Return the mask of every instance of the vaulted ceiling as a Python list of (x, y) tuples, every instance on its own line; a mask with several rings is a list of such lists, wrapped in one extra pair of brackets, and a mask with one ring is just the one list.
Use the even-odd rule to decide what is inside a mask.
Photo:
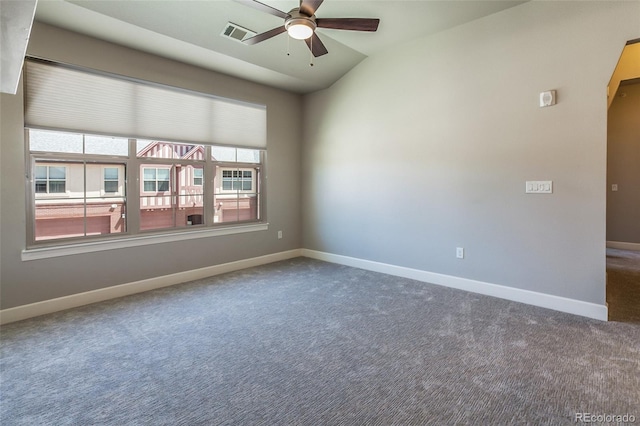
[[(221, 34), (230, 22), (258, 33), (283, 25), (283, 19), (259, 11), (232, 0), (186, 1), (164, 0), (160, 1), (40, 0), (36, 8), (35, 20), (187, 63), (298, 93), (308, 93), (328, 87), (368, 56), (415, 38), (439, 32), (519, 4), (524, 1), (467, 1), (449, 0), (443, 1), (325, 0), (315, 14), (320, 18), (349, 17), (380, 18), (379, 30), (374, 33), (320, 29), (316, 31), (330, 53), (313, 60), (314, 66), (310, 66), (311, 56), (305, 43), (282, 34), (255, 45), (247, 45)], [(297, 0), (263, 0), (262, 3), (286, 12), (299, 5)]]

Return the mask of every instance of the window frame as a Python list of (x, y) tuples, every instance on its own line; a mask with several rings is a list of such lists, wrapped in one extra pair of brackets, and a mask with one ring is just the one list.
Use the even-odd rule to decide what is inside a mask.
[[(97, 251), (103, 246), (114, 244), (118, 246), (135, 246), (140, 245), (141, 238), (147, 241), (179, 240), (237, 233), (249, 232), (268, 229), (266, 213), (265, 181), (254, 183), (257, 197), (257, 219), (228, 222), (215, 222), (213, 214), (216, 184), (215, 169), (223, 164), (231, 169), (248, 168), (259, 170), (254, 179), (264, 179), (263, 171), (265, 167), (266, 149), (252, 148), (259, 152), (260, 163), (240, 163), (215, 161), (211, 156), (211, 148), (219, 145), (194, 144), (205, 146), (204, 159), (198, 160), (137, 157), (136, 138), (128, 138), (128, 156), (31, 151), (29, 141), (29, 128), (25, 128), (25, 146), (27, 162), (26, 196), (27, 208), (27, 245), (22, 257), (31, 260), (31, 256), (24, 253), (39, 253), (32, 258), (54, 257), (61, 254), (56, 253), (74, 252), (73, 247), (95, 246)], [(66, 162), (107, 163), (106, 167), (111, 167), (112, 163), (123, 164), (125, 176), (118, 175), (118, 184), (124, 194), (108, 192), (104, 191), (104, 166), (102, 170), (102, 193), (108, 197), (120, 195), (126, 199), (125, 231), (121, 233), (90, 235), (39, 240), (35, 240), (36, 222), (35, 161)], [(202, 224), (191, 225), (187, 228), (180, 226), (140, 230), (140, 213), (133, 214), (129, 212), (140, 212), (140, 198), (143, 194), (142, 166), (161, 167), (168, 164), (174, 164), (202, 166), (203, 210), (204, 219)], [(95, 135), (87, 133), (52, 130), (72, 134)], [(172, 193), (172, 182), (170, 170), (168, 193)], [(163, 141), (169, 143), (195, 144), (182, 141), (178, 142)], [(228, 148), (243, 149), (249, 148), (237, 146)], [(68, 249), (57, 252), (61, 248)]]

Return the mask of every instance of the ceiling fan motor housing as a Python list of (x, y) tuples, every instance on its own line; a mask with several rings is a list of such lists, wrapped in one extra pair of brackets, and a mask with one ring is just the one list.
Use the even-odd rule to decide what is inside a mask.
[[(317, 26), (315, 20), (315, 15), (310, 17), (300, 12), (299, 8), (295, 8), (290, 11), (285, 21), (284, 27), (293, 38), (305, 39), (309, 37), (314, 33)], [(296, 36), (296, 28), (299, 28), (303, 30), (298, 38)]]

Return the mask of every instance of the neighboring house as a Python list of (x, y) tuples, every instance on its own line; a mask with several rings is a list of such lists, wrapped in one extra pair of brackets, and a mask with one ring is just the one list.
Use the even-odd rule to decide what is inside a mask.
[[(35, 240), (126, 232), (126, 207), (132, 205), (126, 194), (126, 169), (124, 164), (115, 163), (87, 163), (67, 161), (62, 162), (48, 161), (36, 161), (34, 177), (35, 208)], [(146, 144), (137, 153), (136, 158), (159, 160), (140, 163), (139, 206), (140, 211), (139, 222), (140, 230), (159, 229), (200, 225), (204, 224), (205, 150), (203, 146), (154, 141)], [(255, 168), (241, 168), (216, 165), (214, 179), (213, 223), (218, 223), (257, 220), (258, 208), (256, 191), (257, 173)]]
[[(85, 235), (85, 223), (84, 218), (86, 214), (86, 235), (93, 235), (125, 232), (125, 213), (124, 166), (117, 164), (89, 164), (47, 161), (36, 163), (34, 176), (35, 186), (35, 236), (37, 240)], [(86, 195), (84, 190), (85, 180), (84, 167), (86, 167)]]

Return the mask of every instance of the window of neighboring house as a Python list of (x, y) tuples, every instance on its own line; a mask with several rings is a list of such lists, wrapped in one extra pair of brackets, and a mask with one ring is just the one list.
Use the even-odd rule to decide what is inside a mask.
[[(132, 235), (190, 227), (211, 227), (219, 224), (259, 222), (263, 220), (261, 190), (262, 151), (243, 148), (220, 147), (148, 140), (141, 140), (31, 129), (27, 129), (31, 165), (32, 195), (30, 243), (48, 242), (126, 233)], [(131, 196), (139, 199), (135, 211), (127, 211), (127, 199)], [(220, 161), (215, 155), (225, 158)]]
[(66, 193), (66, 166), (55, 166), (35, 165), (35, 193)]
[(204, 169), (200, 168), (194, 168), (193, 171), (193, 185), (196, 186), (202, 186), (203, 184), (204, 173)]
[(143, 167), (143, 188), (144, 192), (164, 192), (169, 191), (170, 183), (170, 169), (164, 168), (151, 168)]
[[(140, 190), (140, 200), (139, 231), (182, 228), (187, 226), (208, 225), (204, 219), (205, 214), (204, 171), (206, 166), (205, 153), (207, 148), (203, 145), (147, 140), (136, 140), (136, 157), (141, 161), (146, 161), (140, 167), (142, 182)], [(210, 226), (214, 222), (209, 220)], [(147, 161), (155, 163), (150, 165)]]
[(105, 193), (118, 193), (119, 183), (118, 168), (112, 167), (104, 167), (104, 189)]
[(222, 178), (223, 190), (231, 190), (252, 191), (253, 182), (253, 175), (252, 171), (248, 170), (222, 170)]

